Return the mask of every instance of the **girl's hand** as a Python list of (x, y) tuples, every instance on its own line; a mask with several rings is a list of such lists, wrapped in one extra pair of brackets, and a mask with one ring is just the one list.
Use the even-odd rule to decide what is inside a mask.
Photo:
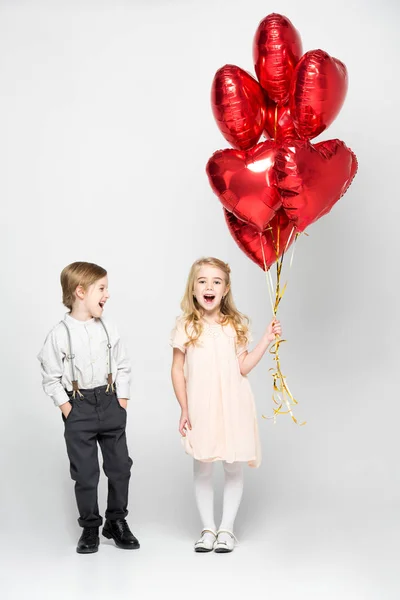
[(267, 328), (266, 335), (269, 343), (275, 341), (276, 337), (277, 336), (281, 336), (282, 332), (282, 328), (280, 322), (275, 317), (268, 326)]
[(179, 431), (181, 435), (181, 436), (186, 437), (186, 433), (187, 429), (191, 430), (192, 429), (188, 415), (188, 413), (182, 411), (179, 423)]

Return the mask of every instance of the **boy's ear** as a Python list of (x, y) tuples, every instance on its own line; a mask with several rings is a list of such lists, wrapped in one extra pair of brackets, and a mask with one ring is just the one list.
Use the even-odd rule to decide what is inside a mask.
[(84, 300), (85, 292), (84, 288), (80, 285), (78, 285), (75, 291), (75, 293), (76, 297), (82, 300), (83, 298)]

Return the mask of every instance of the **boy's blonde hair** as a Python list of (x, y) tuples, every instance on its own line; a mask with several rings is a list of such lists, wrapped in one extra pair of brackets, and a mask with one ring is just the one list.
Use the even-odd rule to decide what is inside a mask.
[(221, 324), (226, 325), (231, 324), (235, 330), (237, 335), (237, 345), (245, 345), (248, 341), (248, 318), (237, 310), (233, 298), (231, 289), (230, 268), (228, 264), (214, 257), (206, 257), (198, 260), (193, 263), (187, 281), (185, 292), (181, 303), (181, 307), (185, 324), (185, 331), (189, 338), (187, 345), (195, 344), (199, 338), (203, 331), (202, 316), (200, 305), (194, 295), (194, 286), (198, 272), (202, 266), (207, 265), (220, 269), (224, 273), (227, 290), (226, 294), (221, 303), (220, 310), (222, 318)]
[(62, 299), (63, 303), (70, 311), (76, 298), (75, 294), (76, 288), (80, 285), (85, 290), (87, 290), (89, 286), (107, 275), (107, 271), (102, 267), (92, 263), (84, 262), (74, 262), (64, 268), (61, 273), (60, 278), (63, 296)]

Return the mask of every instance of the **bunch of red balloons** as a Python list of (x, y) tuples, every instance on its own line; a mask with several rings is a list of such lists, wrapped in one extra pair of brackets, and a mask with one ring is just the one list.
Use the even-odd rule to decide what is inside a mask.
[[(221, 132), (234, 149), (227, 149), (216, 152), (208, 161), (207, 172), (211, 186), (223, 205), (229, 231), (241, 249), (263, 269), (272, 265), (296, 237), (292, 232), (299, 233), (329, 211), (348, 189), (357, 171), (357, 160), (355, 155), (341, 140), (335, 139), (313, 144), (309, 141), (321, 134), (334, 120), (342, 107), (348, 87), (347, 69), (343, 63), (320, 49), (307, 52), (303, 55), (300, 35), (287, 17), (273, 13), (261, 21), (255, 35), (253, 49), (254, 65), (258, 80), (236, 65), (226, 65), (217, 71), (213, 80), (211, 98), (213, 114)], [(267, 140), (258, 143), (263, 134)]]

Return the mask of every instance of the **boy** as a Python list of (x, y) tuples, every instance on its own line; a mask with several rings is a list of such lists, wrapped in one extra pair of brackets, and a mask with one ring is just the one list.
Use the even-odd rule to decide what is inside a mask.
[(105, 523), (102, 532), (106, 538), (113, 539), (120, 549), (139, 549), (139, 543), (126, 522), (130, 473), (132, 462), (128, 454), (125, 433), (130, 382), (130, 364), (123, 344), (116, 330), (101, 319), (105, 304), (109, 298), (107, 272), (101, 266), (84, 262), (75, 262), (64, 268), (61, 274), (61, 282), (64, 304), (69, 310), (64, 319), (51, 330), (38, 357), (41, 364), (44, 390), (61, 410), (65, 428), (65, 438), (70, 464), (71, 477), (75, 482), (75, 492), (79, 515), (78, 523), (83, 529), (76, 552), (84, 554), (97, 552), (99, 544), (99, 527), (102, 523), (97, 500), (97, 489), (99, 478), (98, 443), (102, 451), (104, 472), (108, 478), (108, 497)]

